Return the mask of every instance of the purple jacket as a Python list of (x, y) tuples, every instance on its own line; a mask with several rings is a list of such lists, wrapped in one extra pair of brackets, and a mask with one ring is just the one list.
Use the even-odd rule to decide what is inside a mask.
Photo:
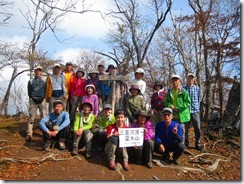
[(97, 116), (98, 114), (98, 96), (95, 94), (90, 95), (92, 96), (88, 96), (86, 95), (82, 97), (82, 103), (87, 100), (91, 102), (92, 106), (92, 110), (94, 115)]
[[(151, 140), (154, 138), (154, 134), (153, 127), (152, 123), (149, 121), (148, 121), (144, 124), (146, 125), (142, 128), (145, 128), (149, 131), (145, 134), (144, 135), (144, 141)], [(131, 128), (140, 128), (138, 121), (136, 121), (131, 124)]]

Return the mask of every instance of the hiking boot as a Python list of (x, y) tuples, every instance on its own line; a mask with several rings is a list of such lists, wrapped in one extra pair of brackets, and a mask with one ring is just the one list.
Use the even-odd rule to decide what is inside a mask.
[(109, 163), (109, 165), (110, 169), (115, 170), (116, 170), (117, 165), (116, 164), (114, 160), (110, 160)]
[(26, 141), (31, 141), (32, 140), (32, 136), (31, 135), (27, 135), (25, 138)]
[(60, 140), (59, 145), (60, 149), (62, 150), (66, 149), (65, 144), (65, 142), (61, 141)]
[(88, 159), (92, 158), (92, 156), (91, 152), (87, 151), (89, 152), (86, 152), (85, 157)]
[(149, 168), (153, 168), (153, 166), (152, 162), (149, 162), (145, 165)]
[(195, 146), (195, 149), (199, 151), (202, 151), (204, 149), (200, 146)]
[(43, 146), (43, 150), (47, 151), (51, 151), (50, 148), (50, 147), (52, 143), (52, 141), (48, 140), (44, 143), (46, 144)]
[(179, 161), (177, 160), (179, 159), (174, 159), (173, 162), (175, 165), (180, 165)]
[(74, 156), (78, 154), (78, 147), (74, 147), (71, 154)]
[(129, 165), (127, 161), (124, 161), (122, 165), (124, 170), (127, 171), (129, 171)]

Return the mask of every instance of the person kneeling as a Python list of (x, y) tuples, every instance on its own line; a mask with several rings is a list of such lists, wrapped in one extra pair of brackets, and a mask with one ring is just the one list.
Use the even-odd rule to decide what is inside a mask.
[(162, 112), (163, 117), (163, 121), (157, 123), (155, 129), (155, 140), (158, 145), (159, 143), (159, 150), (162, 154), (163, 158), (163, 161), (168, 164), (170, 160), (169, 161), (170, 154), (169, 156), (169, 152), (173, 152), (173, 163), (177, 165), (179, 165), (179, 161), (178, 160), (179, 158), (182, 154), (185, 148), (185, 147), (182, 141), (183, 139), (183, 133), (181, 125), (176, 121), (173, 121), (173, 112), (171, 108), (164, 108)]

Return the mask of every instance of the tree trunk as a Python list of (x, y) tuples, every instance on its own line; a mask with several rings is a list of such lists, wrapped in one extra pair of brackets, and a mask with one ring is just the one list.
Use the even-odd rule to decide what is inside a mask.
[(6, 116), (8, 115), (8, 108), (10, 93), (11, 87), (14, 81), (16, 73), (17, 73), (17, 67), (15, 66), (10, 80), (9, 83), (6, 93), (3, 99), (1, 107), (2, 107), (3, 113), (2, 111), (0, 112), (4, 114), (4, 116)]
[(221, 120), (222, 125), (224, 130), (227, 128), (233, 129), (236, 121), (238, 121), (238, 119), (237, 118), (240, 107), (240, 83), (235, 77), (232, 88), (231, 89), (229, 93), (229, 95), (226, 107), (224, 113), (223, 117)]

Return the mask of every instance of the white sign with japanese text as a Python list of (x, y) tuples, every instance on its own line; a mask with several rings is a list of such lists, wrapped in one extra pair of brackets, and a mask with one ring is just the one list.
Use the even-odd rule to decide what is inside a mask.
[(120, 128), (118, 129), (119, 133), (119, 147), (126, 147), (141, 146), (143, 145), (144, 135), (144, 128)]

